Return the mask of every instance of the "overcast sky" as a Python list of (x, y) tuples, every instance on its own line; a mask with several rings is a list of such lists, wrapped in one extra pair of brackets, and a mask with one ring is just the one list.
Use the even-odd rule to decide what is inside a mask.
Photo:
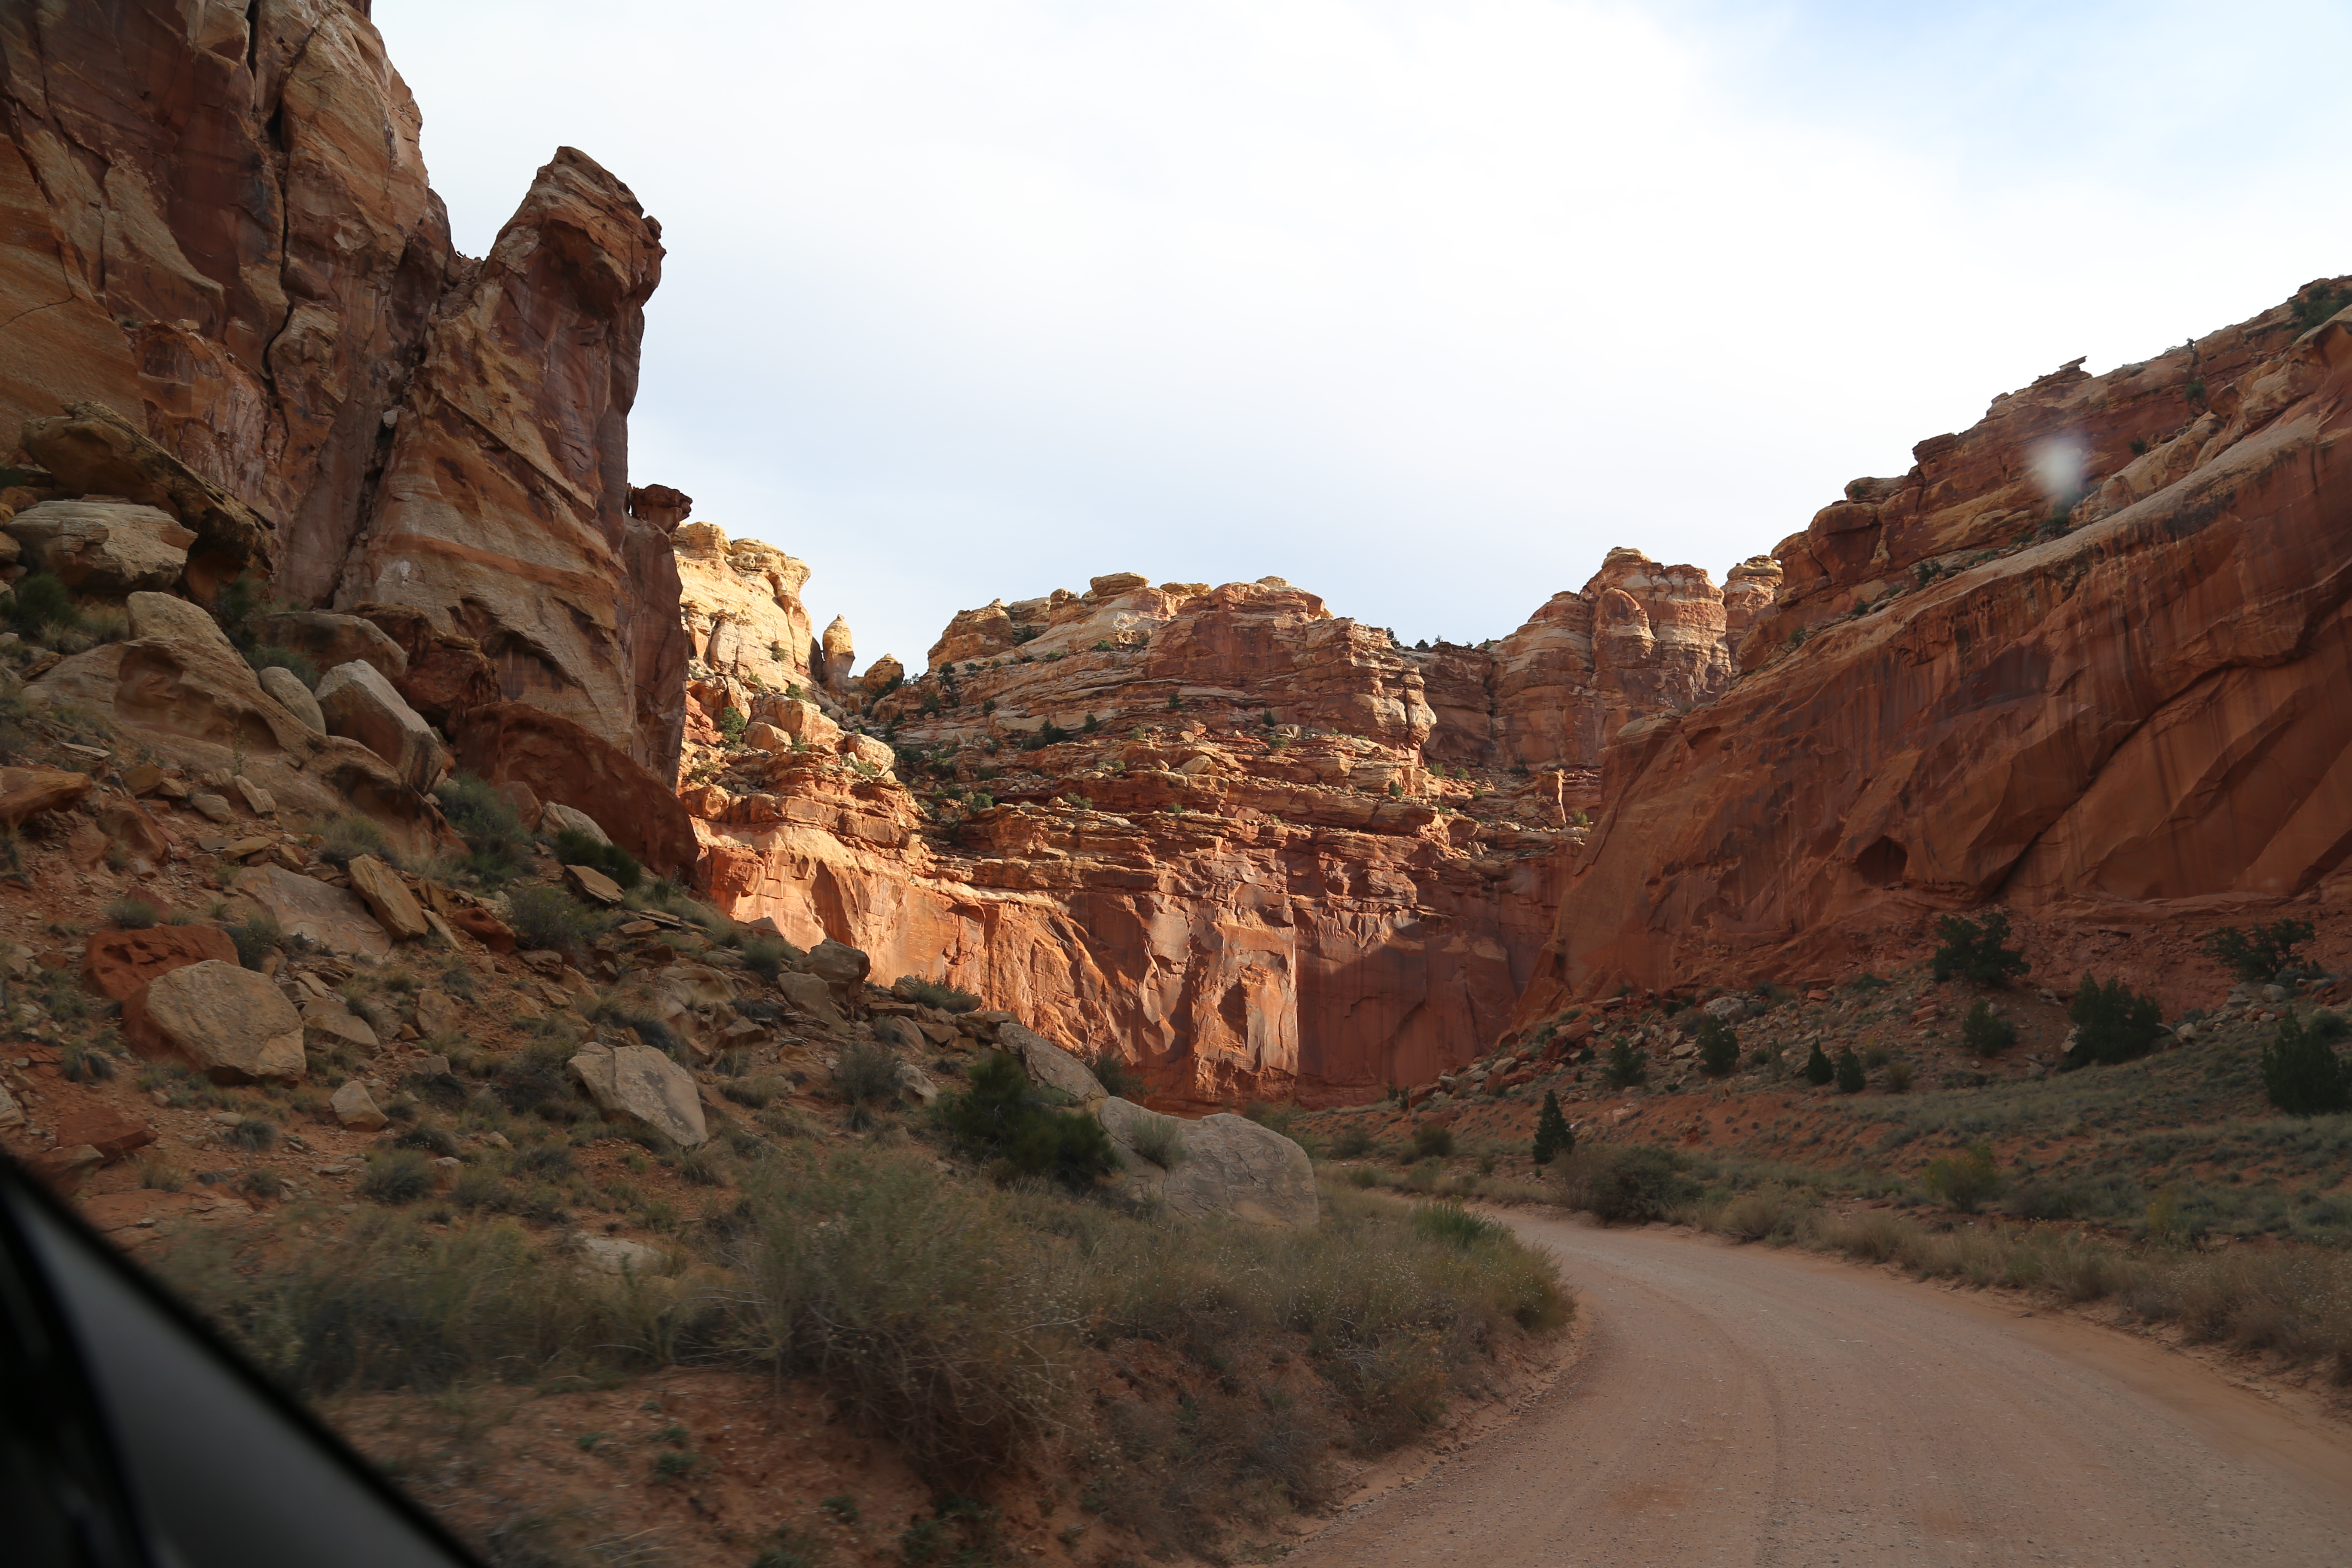
[(427, 162), (465, 251), (482, 254), (555, 145), (577, 145), (623, 177), (665, 226), (666, 279), (650, 307), (633, 476), (692, 493), (698, 517), (805, 558), (817, 624), (845, 613), (864, 660), (893, 651), (916, 667), (952, 611), (1134, 569), (1160, 581), (1286, 577), (1404, 638), (1500, 637), (1621, 543), (1722, 573), (1801, 528), (1853, 476), (1906, 471), (1914, 441), (1973, 424), (1991, 398), (2083, 354), (2095, 372), (2255, 313), (2315, 277), (2352, 271), (2345, 149), (2352, 144), (2352, 7), (2333, 4), (1560, 4), (1541, 0), (375, 0), (374, 17), (423, 109)]

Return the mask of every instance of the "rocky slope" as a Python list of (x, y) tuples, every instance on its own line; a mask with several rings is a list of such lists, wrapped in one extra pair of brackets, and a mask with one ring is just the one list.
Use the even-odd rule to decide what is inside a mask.
[[(2352, 476), (2343, 439), (2352, 422), (2352, 316), (2342, 279), (2158, 359), (2092, 378), (2074, 364), (2000, 400), (1969, 433), (1921, 443), (1918, 467), (1900, 479), (1862, 479), (1778, 552), (1788, 578), (1740, 648), (1745, 676), (1708, 707), (1629, 723), (1607, 754), (1599, 828), (1569, 859), (1558, 930), (1519, 1010), (1523, 1021), (1618, 987), (1834, 977), (1869, 952), (1917, 952), (1935, 914), (2000, 901), (2076, 925), (2146, 931), (2192, 916), (2341, 900), (2352, 818), (2344, 786), (2352, 711), (2341, 700), (2352, 641)], [(2114, 970), (2171, 1001), (2160, 946), (2116, 952)], [(2083, 478), (2047, 490), (2050, 447), (2075, 447)]]

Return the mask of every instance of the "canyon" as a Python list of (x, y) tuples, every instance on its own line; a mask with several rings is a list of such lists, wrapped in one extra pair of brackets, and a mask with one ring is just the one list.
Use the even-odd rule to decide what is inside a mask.
[[(565, 805), (740, 921), (867, 951), (877, 970), (963, 988), (1080, 1051), (1125, 1057), (1164, 1108), (1358, 1102), (1431, 1079), (1580, 1002), (1617, 992), (1809, 984), (1925, 952), (1937, 916), (2000, 904), (2053, 932), (2152, 931), (2343, 900), (2352, 834), (2352, 710), (2337, 699), (2352, 659), (2352, 486), (2341, 454), (2352, 373), (2352, 286), (2324, 279), (2246, 321), (2099, 376), (2073, 363), (1995, 402), (1975, 427), (1920, 442), (1906, 475), (1853, 479), (1799, 532), (1713, 577), (1623, 547), (1494, 642), (1409, 648), (1286, 581), (1155, 584), (1129, 572), (957, 614), (916, 671), (888, 656), (859, 668), (850, 626), (813, 627), (803, 561), (697, 517), (685, 492), (630, 475), (627, 430), (663, 234), (624, 184), (581, 152), (558, 148), (482, 259), (459, 255), (421, 162), (418, 111), (362, 10), (331, 0), (252, 6), (29, 5), (0, 18), (0, 204), (11, 241), (0, 257), (0, 429), (21, 433), (5, 509), (112, 498), (152, 508), (191, 538), (178, 591), (226, 614), (241, 595), (374, 627), (400, 657), (387, 679), (462, 767), (530, 805)], [(218, 686), (218, 728), (285, 762), (273, 785), (300, 799), (310, 755), (235, 673), (110, 669), (95, 697), (137, 721), (128, 691)], [(360, 805), (419, 853), (447, 838), (428, 784), (342, 757)], [(2116, 969), (2163, 996), (2198, 973), (2153, 942)], [(2079, 472), (2053, 489), (2043, 458), (2063, 447)]]

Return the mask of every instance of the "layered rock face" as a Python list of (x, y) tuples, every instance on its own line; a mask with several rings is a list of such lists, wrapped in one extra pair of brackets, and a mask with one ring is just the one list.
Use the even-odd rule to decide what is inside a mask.
[[(1755, 622), (1741, 656), (1752, 671), (1709, 707), (1629, 724), (1607, 754), (1600, 826), (1571, 860), (1556, 936), (1520, 1008), (1523, 1019), (1620, 984), (1750, 983), (1834, 974), (1859, 955), (1920, 951), (1935, 914), (2003, 900), (2027, 915), (2143, 929), (2182, 910), (2257, 912), (2292, 899), (2342, 897), (2352, 839), (2352, 615), (2351, 312), (2298, 331), (2341, 280), (2183, 350), (2094, 379), (2069, 368), (2003, 399), (1969, 433), (1920, 444), (1921, 467), (1901, 480), (1861, 481), (1780, 552), (1790, 574), (1778, 607)], [(2088, 454), (2071, 521), (2032, 476), (2036, 458), (2058, 441)], [(2167, 980), (2124, 947), (2109, 966), (2163, 996)]]
[(459, 258), (418, 153), (419, 114), (362, 7), (333, 0), (163, 5), (36, 0), (0, 16), (0, 84), (9, 131), (0, 153), (0, 310), (11, 322), (11, 353), (0, 358), (0, 430), (17, 431), (62, 496), (107, 495), (161, 509), (195, 536), (180, 585), (200, 600), (251, 568), (295, 605), (412, 606), (492, 661), (500, 695), (568, 715), (666, 777), (676, 766), (688, 646), (679, 624), (667, 490), (627, 485), (625, 417), (635, 395), (643, 303), (659, 278), (659, 230), (618, 182), (579, 153), (559, 149), (485, 261)]
[(799, 594), (809, 576), (809, 566), (775, 547), (750, 538), (731, 540), (715, 524), (697, 521), (676, 528), (673, 537), (680, 589), (680, 608), (691, 657), (713, 675), (757, 688), (782, 690), (816, 684), (811, 678), (812, 637), (810, 618)]

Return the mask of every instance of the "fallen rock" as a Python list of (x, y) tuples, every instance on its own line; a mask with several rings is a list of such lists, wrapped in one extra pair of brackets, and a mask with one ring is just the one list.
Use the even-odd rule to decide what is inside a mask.
[(105, 595), (166, 588), (180, 580), (194, 534), (157, 508), (122, 501), (83, 500), (46, 501), (25, 509), (5, 524), (6, 532), (20, 545), (26, 566), (49, 573), (79, 593)]
[(132, 638), (193, 642), (243, 659), (212, 615), (186, 600), (163, 593), (142, 592), (130, 594), (125, 607)]
[(426, 989), (418, 994), (415, 1005), (417, 1028), (426, 1037), (452, 1035), (462, 1031), (465, 1022), (463, 1009), (454, 997), (437, 989)]
[(388, 679), (371, 664), (356, 660), (332, 668), (320, 681), (315, 695), (331, 733), (355, 740), (394, 766), (404, 782), (420, 793), (428, 793), (450, 769), (450, 755), (430, 726), (399, 694)]
[(34, 815), (74, 805), (90, 791), (93, 781), (86, 774), (51, 768), (0, 768), (0, 822), (14, 828)]
[(347, 1129), (361, 1131), (374, 1131), (385, 1126), (389, 1119), (378, 1106), (364, 1083), (355, 1079), (347, 1081), (331, 1096), (330, 1105), (341, 1125)]
[(900, 1060), (897, 1068), (898, 1079), (902, 1087), (925, 1106), (935, 1102), (940, 1093), (937, 1084), (910, 1061)]
[(667, 1255), (648, 1245), (619, 1237), (583, 1236), (578, 1238), (583, 1258), (590, 1268), (613, 1275), (643, 1277), (664, 1271), (668, 1262)]
[(672, 786), (625, 752), (577, 723), (518, 701), (467, 711), (455, 720), (454, 738), (460, 764), (495, 784), (521, 782), (549, 808), (560, 804), (576, 808), (609, 828), (613, 840), (656, 875), (673, 875), (693, 866), (700, 852), (692, 820)]
[(568, 831), (583, 834), (600, 845), (610, 845), (612, 840), (602, 826), (586, 813), (561, 803), (551, 803), (540, 808), (540, 830), (551, 834)]
[(1139, 1147), (1147, 1121), (1169, 1121), (1121, 1099), (1106, 1099), (1096, 1111), (1123, 1161), (1122, 1179), (1139, 1192), (1160, 1202), (1171, 1215), (1188, 1219), (1231, 1217), (1250, 1223), (1299, 1229), (1312, 1228), (1320, 1217), (1311, 1163), (1304, 1149), (1289, 1138), (1241, 1116), (1220, 1112), (1179, 1125), (1181, 1152), (1169, 1170), (1142, 1156)]
[(886, 776), (895, 776), (896, 752), (887, 742), (875, 737), (845, 732), (836, 742), (840, 754), (854, 764), (872, 768)]
[(235, 819), (235, 811), (225, 795), (210, 792), (202, 792), (191, 795), (188, 800), (189, 806), (208, 820), (217, 825), (227, 825)]
[[(82, 495), (115, 496), (167, 510), (194, 534), (201, 553), (212, 558), (219, 576), (233, 577), (246, 565), (259, 564), (267, 574), (272, 559), (272, 526), (259, 512), (203, 477), (114, 409), (95, 401), (69, 403), (65, 416), (26, 420), (19, 438), (26, 453), (53, 475), (60, 487)], [(149, 204), (136, 220), (119, 208), (105, 220), (110, 225), (155, 225), (164, 245), (176, 253), (178, 246)], [(220, 362), (208, 352), (193, 361), (203, 368), (196, 376), (220, 379)], [(147, 191), (139, 200), (152, 205), (156, 195), (144, 173), (134, 176)], [(142, 265), (169, 266), (150, 250), (142, 253)], [(184, 397), (190, 389), (184, 384), (173, 390)], [(177, 39), (162, 47), (190, 47)], [(240, 377), (238, 395), (251, 384)], [(128, 146), (117, 149), (117, 157), (131, 153)], [(251, 265), (275, 266), (256, 258)], [(161, 40), (142, 39), (150, 47)]]
[(236, 892), (260, 904), (288, 935), (301, 936), (338, 953), (383, 957), (393, 951), (393, 942), (356, 895), (276, 866), (265, 865), (247, 871), (237, 879)]
[(598, 1042), (586, 1045), (568, 1065), (593, 1102), (608, 1115), (631, 1120), (667, 1137), (681, 1147), (697, 1147), (709, 1137), (693, 1077), (664, 1053), (641, 1045), (615, 1047)]
[(0, 1085), (0, 1130), (19, 1128), (25, 1124), (25, 1115), (21, 1105), (4, 1085)]
[(339, 995), (308, 1001), (300, 1008), (307, 1037), (314, 1037), (330, 1046), (343, 1045), (372, 1056), (381, 1049), (381, 1039), (366, 1021), (351, 1011)]
[(624, 896), (622, 889), (606, 875), (593, 867), (568, 865), (562, 868), (567, 882), (580, 897), (591, 902), (608, 908), (620, 905)]
[(920, 1029), (909, 1019), (900, 1016), (884, 1016), (875, 1020), (873, 1026), (877, 1037), (885, 1043), (905, 1051), (918, 1052), (926, 1048), (926, 1037)]
[(848, 1021), (836, 1005), (832, 987), (819, 976), (786, 970), (778, 975), (776, 984), (790, 1005), (837, 1031), (848, 1028)]
[(185, 1055), (216, 1081), (239, 1082), (259, 1079), (299, 1079), (306, 1070), (302, 1018), (266, 977), (229, 963), (209, 960), (174, 969), (153, 981), (125, 1007), (125, 1033), (146, 1033)]
[(162, 975), (192, 963), (211, 961), (235, 963), (239, 960), (234, 942), (226, 931), (210, 926), (161, 926), (143, 930), (98, 931), (88, 939), (80, 976), (88, 987), (117, 1002), (126, 1001)]
[(495, 952), (507, 953), (513, 952), (517, 943), (513, 931), (486, 909), (472, 905), (459, 905), (447, 918), (452, 926), (470, 936)]
[(239, 773), (231, 778), (231, 786), (251, 813), (257, 817), (273, 816), (278, 807), (272, 793), (245, 774)]
[(428, 930), (423, 909), (397, 874), (373, 855), (354, 856), (348, 866), (352, 891), (364, 902), (386, 934), (394, 942), (413, 940), (425, 936)]
[(100, 1104), (79, 1109), (61, 1117), (53, 1131), (56, 1142), (62, 1147), (81, 1145), (95, 1148), (108, 1163), (153, 1142), (158, 1135), (153, 1128)]
[(997, 1045), (1019, 1059), (1034, 1082), (1063, 1092), (1083, 1106), (1105, 1100), (1107, 1092), (1091, 1070), (1075, 1055), (1017, 1023), (1004, 1023), (997, 1028)]
[(258, 679), (263, 689), (304, 724), (322, 733), (326, 733), (326, 720), (316, 698), (293, 671), (282, 666), (270, 666), (260, 670)]
[(872, 969), (870, 956), (861, 950), (827, 938), (808, 952), (799, 964), (800, 971), (824, 980), (831, 988), (836, 1000), (845, 1007), (856, 1002)]

